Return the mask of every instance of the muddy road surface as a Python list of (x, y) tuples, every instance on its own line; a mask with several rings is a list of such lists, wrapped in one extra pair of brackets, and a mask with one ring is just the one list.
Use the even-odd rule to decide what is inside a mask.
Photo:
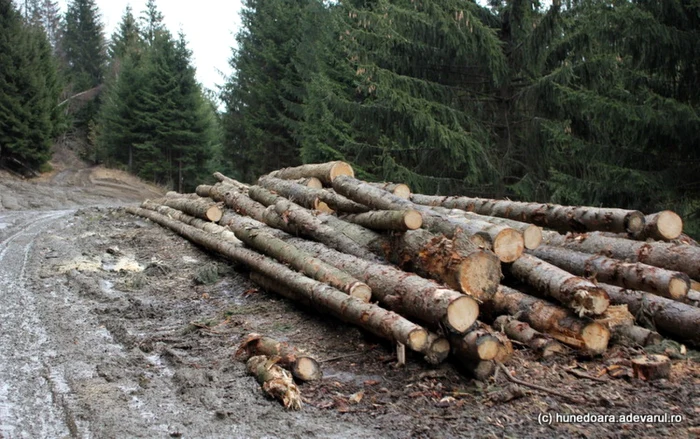
[[(0, 438), (355, 438), (650, 437), (695, 437), (700, 431), (700, 373), (694, 350), (674, 363), (672, 379), (646, 383), (624, 375), (589, 379), (567, 372), (571, 369), (594, 376), (612, 365), (625, 369), (629, 357), (642, 351), (633, 347), (612, 347), (602, 358), (581, 358), (572, 353), (543, 362), (527, 350), (518, 351), (509, 368), (520, 379), (577, 396), (587, 404), (575, 404), (556, 396), (509, 383), (502, 375), (484, 384), (472, 380), (450, 362), (433, 369), (416, 356), (409, 356), (407, 366), (397, 367), (393, 347), (356, 329), (262, 291), (248, 280), (246, 270), (223, 261), (156, 225), (124, 213), (119, 206), (159, 195), (159, 190), (119, 172), (70, 165), (30, 183), (0, 173)], [(321, 381), (300, 385), (305, 407), (300, 412), (286, 412), (277, 401), (268, 399), (234, 356), (239, 341), (251, 332), (259, 332), (293, 344), (319, 359), (325, 375)], [(542, 424), (540, 414), (671, 414), (681, 416), (682, 422), (662, 424)]]

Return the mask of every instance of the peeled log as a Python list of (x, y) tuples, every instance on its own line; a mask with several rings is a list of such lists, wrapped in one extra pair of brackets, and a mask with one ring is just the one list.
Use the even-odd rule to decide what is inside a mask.
[(300, 391), (294, 382), (291, 374), (264, 355), (251, 357), (246, 364), (248, 373), (254, 376), (265, 392), (272, 397), (281, 401), (285, 408), (292, 410), (300, 410), (303, 406)]
[(554, 232), (543, 232), (544, 244), (560, 246), (578, 251), (595, 254), (602, 254), (617, 259), (633, 262), (639, 262), (688, 274), (693, 279), (700, 280), (700, 248), (692, 245), (660, 242), (642, 242), (621, 238), (615, 238), (592, 233), (570, 236), (564, 236)]
[(508, 337), (527, 346), (533, 350), (540, 356), (544, 358), (554, 355), (566, 352), (566, 349), (558, 342), (548, 335), (535, 330), (529, 325), (510, 316), (502, 315), (497, 318), (493, 323), (493, 327), (498, 330), (502, 330)]
[(696, 345), (700, 345), (700, 308), (640, 291), (628, 290), (618, 287), (605, 284), (599, 284), (606, 290), (613, 304), (626, 304), (630, 312), (638, 318), (642, 316), (649, 316), (656, 329), (664, 333), (672, 334), (683, 340), (687, 340)]
[(263, 355), (275, 360), (277, 364), (291, 371), (295, 378), (304, 381), (312, 381), (322, 379), (322, 372), (317, 361), (311, 357), (307, 356), (301, 355), (297, 349), (275, 339), (258, 334), (252, 333), (245, 337), (241, 343), (236, 353), (236, 357), (245, 360), (253, 356)]
[(401, 198), (408, 199), (410, 198), (411, 192), (410, 188), (406, 184), (398, 183), (400, 184), (395, 183), (385, 182), (378, 183), (370, 182), (369, 184), (373, 186), (381, 189), (391, 193)]
[(325, 184), (330, 184), (339, 176), (354, 176), (354, 172), (351, 166), (347, 163), (339, 161), (317, 164), (309, 164), (296, 167), (284, 168), (270, 173), (269, 176), (288, 180), (296, 180), (302, 178), (309, 178), (314, 177), (319, 179)]
[(238, 238), (246, 244), (289, 265), (308, 276), (337, 288), (360, 300), (367, 302), (371, 299), (371, 290), (369, 286), (346, 273), (324, 262), (310, 254), (300, 250), (296, 247), (274, 236), (265, 230), (267, 226), (251, 218), (234, 215), (228, 216), (227, 224)]
[(655, 240), (670, 241), (676, 239), (682, 234), (683, 228), (683, 222), (681, 217), (673, 211), (667, 210), (645, 216), (645, 226), (643, 230), (637, 233), (633, 234), (634, 239), (641, 240), (653, 239)]
[(412, 194), (411, 200), (419, 204), (431, 206), (440, 206), (459, 209), (473, 212), (483, 215), (501, 217), (537, 225), (564, 232), (606, 231), (618, 233), (637, 233), (644, 228), (644, 216), (641, 212), (621, 209), (568, 206), (489, 199), (466, 197), (447, 197)]
[(400, 231), (415, 230), (421, 227), (423, 220), (421, 214), (414, 210), (389, 210), (387, 211), (372, 211), (364, 213), (347, 215), (341, 216), (341, 219), (354, 223), (373, 230), (385, 230)]
[(217, 223), (221, 218), (222, 212), (217, 203), (204, 199), (178, 198), (164, 198), (161, 203), (167, 206), (184, 212), (192, 216), (211, 221)]
[(677, 272), (641, 263), (629, 263), (608, 257), (579, 252), (555, 246), (542, 246), (530, 252), (535, 256), (574, 274), (590, 278), (594, 277), (599, 281), (631, 289), (647, 291), (665, 297), (681, 301), (685, 298), (690, 288), (690, 279), (685, 273)]
[(586, 279), (575, 276), (566, 271), (559, 268), (536, 257), (526, 254), (512, 264), (510, 268), (511, 273), (521, 281), (531, 285), (544, 294), (555, 299), (581, 316), (586, 315), (600, 315), (608, 308), (610, 301), (605, 291)]
[[(126, 212), (149, 219), (172, 230), (195, 243), (220, 254), (232, 260), (243, 264), (265, 276), (275, 280), (275, 284), (282, 286), (279, 292), (289, 298), (311, 304), (316, 308), (334, 315), (342, 320), (360, 327), (382, 338), (403, 344), (415, 351), (422, 352), (428, 348), (428, 332), (421, 327), (392, 312), (383, 309), (375, 305), (365, 303), (325, 284), (304, 276), (265, 256), (227, 240), (223, 240), (214, 235), (149, 210), (132, 207), (126, 207)], [(285, 295), (285, 291), (291, 293)]]
[(529, 324), (535, 329), (548, 334), (563, 343), (578, 349), (584, 350), (592, 354), (601, 354), (606, 351), (610, 335), (609, 330), (599, 323), (579, 318), (569, 311), (544, 300), (533, 297), (508, 287), (501, 285), (498, 291), (485, 306), (490, 307), (495, 313), (508, 313)]
[(357, 203), (343, 196), (324, 189), (316, 189), (298, 184), (293, 181), (285, 180), (268, 176), (263, 176), (258, 181), (259, 186), (250, 188), (251, 198), (257, 199), (261, 198), (258, 191), (262, 189), (270, 191), (308, 209), (319, 210), (330, 214), (329, 209), (336, 211), (348, 213), (360, 213), (369, 211), (368, 207)]
[(473, 325), (478, 316), (478, 303), (471, 297), (446, 288), (432, 281), (387, 265), (381, 265), (331, 249), (321, 244), (292, 237), (288, 242), (364, 282), (372, 288), (373, 298), (388, 308), (405, 316), (417, 318), (436, 327), (443, 325), (450, 330), (462, 334)]

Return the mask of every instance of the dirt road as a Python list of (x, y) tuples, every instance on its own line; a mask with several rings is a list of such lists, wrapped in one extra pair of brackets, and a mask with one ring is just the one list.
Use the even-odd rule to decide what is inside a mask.
[[(351, 327), (261, 291), (248, 281), (245, 271), (213, 257), (170, 232), (112, 207), (158, 195), (158, 190), (125, 175), (98, 168), (86, 169), (72, 166), (32, 183), (0, 175), (0, 438), (260, 438), (551, 437), (631, 437), (690, 436), (700, 428), (700, 368), (692, 361), (675, 364), (673, 380), (649, 383), (625, 379), (589, 381), (564, 372), (574, 366), (596, 372), (609, 364), (617, 364), (636, 351), (613, 347), (604, 358), (585, 359), (570, 355), (542, 363), (526, 351), (519, 351), (512, 365), (519, 378), (568, 392), (589, 402), (585, 407), (570, 405), (566, 400), (522, 389), (516, 391), (503, 379), (480, 385), (464, 376), (450, 364), (431, 369), (415, 355), (404, 368), (396, 368), (392, 347)], [(301, 412), (285, 412), (277, 402), (267, 399), (233, 354), (240, 339), (250, 332), (261, 332), (303, 348), (321, 360), (325, 379), (301, 386), (305, 407)], [(538, 414), (549, 413), (680, 413), (683, 423), (650, 425), (539, 425)]]

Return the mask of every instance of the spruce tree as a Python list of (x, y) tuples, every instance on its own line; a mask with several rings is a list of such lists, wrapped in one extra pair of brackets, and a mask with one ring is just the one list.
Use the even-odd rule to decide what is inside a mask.
[(63, 43), (63, 48), (66, 57), (68, 74), (75, 92), (88, 90), (102, 84), (106, 65), (106, 48), (103, 27), (98, 9), (94, 0), (72, 0), (68, 5), (65, 17), (66, 28)]

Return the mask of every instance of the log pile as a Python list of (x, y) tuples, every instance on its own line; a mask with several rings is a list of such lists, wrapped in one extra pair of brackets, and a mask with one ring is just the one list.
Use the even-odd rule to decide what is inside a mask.
[[(513, 350), (510, 339), (544, 357), (576, 349), (588, 355), (604, 354), (613, 334), (624, 333), (636, 344), (648, 344), (664, 336), (700, 345), (700, 309), (692, 304), (694, 282), (700, 281), (700, 248), (676, 241), (682, 231), (682, 220), (670, 210), (646, 216), (637, 211), (412, 194), (404, 184), (370, 183), (355, 178), (352, 167), (342, 161), (277, 170), (260, 178), (256, 185), (247, 185), (216, 173), (217, 185), (200, 185), (195, 194), (173, 194), (126, 209), (133, 214), (146, 217), (217, 253), (248, 267), (253, 281), (268, 290), (359, 327), (395, 344), (400, 354), (407, 348), (434, 365), (452, 355), (470, 373), (483, 380), (509, 359)], [(258, 336), (248, 342), (251, 358), (276, 355), (285, 364), (298, 360), (295, 352), (274, 351), (271, 341)], [(249, 362), (249, 369), (263, 382), (273, 368), (268, 357)], [(615, 319), (607, 311), (611, 305), (623, 305), (625, 318)]]

